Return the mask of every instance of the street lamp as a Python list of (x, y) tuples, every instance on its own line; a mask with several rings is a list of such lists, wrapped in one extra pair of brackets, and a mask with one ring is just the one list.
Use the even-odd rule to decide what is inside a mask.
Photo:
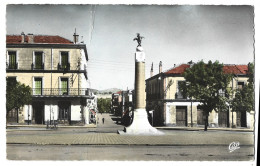
[[(191, 105), (191, 127), (193, 127), (193, 123), (192, 110), (192, 96), (190, 97)], [(186, 86), (190, 85), (190, 82), (186, 82)]]

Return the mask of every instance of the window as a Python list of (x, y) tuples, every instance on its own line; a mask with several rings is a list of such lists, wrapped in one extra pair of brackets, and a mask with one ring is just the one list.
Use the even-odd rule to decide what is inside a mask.
[(11, 69), (17, 69), (17, 55), (15, 51), (8, 51), (9, 61), (9, 63), (8, 68)]
[(238, 89), (242, 89), (244, 86), (244, 82), (238, 82)]
[(44, 65), (43, 60), (44, 59), (43, 52), (34, 52), (34, 60), (33, 69), (44, 69)]
[(61, 87), (60, 90), (62, 95), (68, 95), (68, 78), (62, 78), (60, 79), (61, 81), (61, 85), (60, 83)]
[(184, 81), (178, 81), (177, 87), (176, 98), (177, 99), (183, 99), (187, 97), (183, 96), (182, 92), (180, 90), (180, 86), (184, 84), (186, 84), (186, 82)]
[(69, 53), (67, 52), (61, 52), (60, 55), (60, 64), (59, 69), (65, 69), (69, 70), (70, 65), (69, 62)]
[(42, 78), (34, 78), (34, 95), (42, 95)]

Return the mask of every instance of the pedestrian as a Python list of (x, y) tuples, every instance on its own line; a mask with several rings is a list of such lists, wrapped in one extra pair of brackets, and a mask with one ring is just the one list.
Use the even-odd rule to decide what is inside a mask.
[(102, 119), (103, 125), (105, 120), (103, 117)]

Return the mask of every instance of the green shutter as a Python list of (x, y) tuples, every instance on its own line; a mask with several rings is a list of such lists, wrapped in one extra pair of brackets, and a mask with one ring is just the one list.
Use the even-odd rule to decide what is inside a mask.
[(9, 52), (9, 65), (10, 69), (15, 69), (16, 65), (16, 52)]
[(66, 78), (61, 78), (61, 90), (62, 94), (68, 94), (68, 79)]
[(41, 69), (42, 67), (42, 52), (36, 52), (35, 55), (35, 69)]
[(40, 78), (35, 78), (35, 95), (41, 95), (42, 87), (42, 79)]
[(66, 67), (67, 69), (68, 61), (68, 52), (61, 52), (61, 68), (65, 69)]

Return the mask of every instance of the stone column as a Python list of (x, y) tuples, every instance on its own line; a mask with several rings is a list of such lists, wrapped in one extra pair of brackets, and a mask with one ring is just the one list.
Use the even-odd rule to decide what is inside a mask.
[(118, 131), (119, 134), (138, 135), (160, 135), (165, 134), (159, 131), (155, 128), (151, 126), (148, 120), (147, 112), (145, 108), (146, 107), (146, 103), (145, 98), (146, 97), (145, 90), (145, 54), (143, 49), (140, 45), (136, 48), (135, 59), (135, 99), (134, 97), (135, 103), (133, 121), (131, 125), (129, 127), (125, 127), (124, 131)]
[(146, 105), (145, 102), (145, 54), (143, 51), (142, 47), (137, 47), (135, 55), (135, 95), (135, 109), (144, 109)]

